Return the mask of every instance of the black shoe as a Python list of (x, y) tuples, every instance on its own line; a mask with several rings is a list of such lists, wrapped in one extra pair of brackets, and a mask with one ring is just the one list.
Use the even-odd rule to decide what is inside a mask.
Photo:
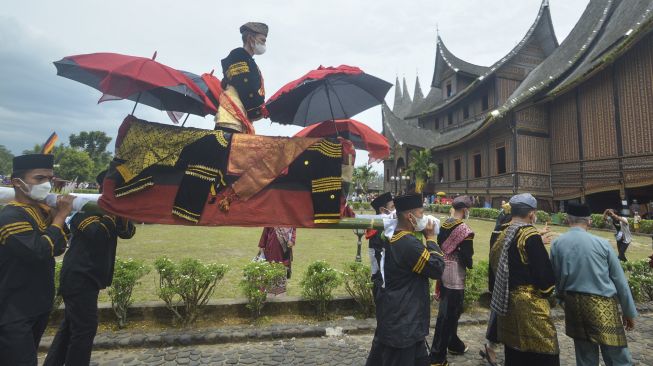
[(454, 350), (450, 348), (448, 348), (448, 350), (449, 354), (454, 355), (462, 355), (468, 351), (468, 346), (465, 346), (463, 350)]

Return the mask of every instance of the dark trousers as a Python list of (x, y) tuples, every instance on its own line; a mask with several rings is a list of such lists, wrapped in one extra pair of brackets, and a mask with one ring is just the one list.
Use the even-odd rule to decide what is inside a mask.
[(0, 325), (0, 365), (25, 366), (36, 366), (38, 347), (42, 336), (46, 328), (49, 316), (49, 311), (37, 316), (21, 319), (13, 322)]
[(617, 241), (618, 255), (619, 260), (622, 261), (627, 261), (626, 257), (625, 256), (626, 251), (629, 245), (629, 243), (625, 243), (622, 241)]
[(87, 291), (63, 296), (65, 307), (64, 319), (59, 328), (50, 348), (43, 366), (67, 365), (65, 366), (89, 365), (92, 351), (93, 341), (97, 330), (98, 322), (97, 308), (98, 290)]
[(560, 362), (559, 355), (542, 354), (530, 352), (522, 352), (511, 348), (507, 346), (504, 346), (505, 360), (505, 366), (522, 366), (526, 365), (531, 366), (560, 366)]
[(365, 366), (427, 366), (430, 364), (425, 342), (426, 341), (421, 341), (412, 346), (405, 348), (396, 348), (381, 344), (375, 338), (373, 341), (372, 347)]
[(463, 310), (464, 290), (457, 290), (451, 289), (441, 286), (441, 294), (438, 313), (430, 355), (430, 359), (432, 363), (442, 363), (447, 360), (447, 349), (462, 353), (465, 349), (465, 345), (460, 339), (457, 334), (458, 322)]

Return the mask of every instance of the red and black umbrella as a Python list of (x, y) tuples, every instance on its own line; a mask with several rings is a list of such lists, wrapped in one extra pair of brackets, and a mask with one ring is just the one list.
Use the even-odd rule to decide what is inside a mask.
[(151, 59), (114, 53), (95, 53), (65, 57), (61, 60), (54, 62), (58, 75), (86, 84), (104, 93), (98, 103), (108, 100), (127, 99), (153, 107), (160, 110), (182, 112), (203, 116), (216, 113), (217, 109), (208, 99), (204, 92), (183, 72), (154, 61), (156, 53)]
[(382, 160), (388, 157), (390, 153), (390, 148), (386, 138), (381, 134), (361, 122), (349, 119), (344, 120), (327, 121), (309, 126), (298, 132), (294, 137), (335, 137), (340, 136), (351, 141), (356, 149), (366, 150), (369, 154), (370, 162), (375, 161)]
[(302, 77), (285, 85), (267, 101), (266, 106), (272, 121), (284, 124), (292, 124), (302, 126), (306, 126), (329, 120), (347, 119), (371, 107), (381, 104), (392, 85), (385, 81), (365, 73), (360, 68), (344, 65), (336, 67), (321, 67), (311, 71)]

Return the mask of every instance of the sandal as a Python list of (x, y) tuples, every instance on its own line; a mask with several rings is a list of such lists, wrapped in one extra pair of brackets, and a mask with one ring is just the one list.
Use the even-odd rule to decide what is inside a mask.
[(488, 345), (484, 343), (484, 351), (482, 350), (479, 351), (479, 355), (492, 366), (499, 366), (496, 362), (496, 355), (493, 356), (495, 357), (492, 357), (489, 350), (488, 349)]

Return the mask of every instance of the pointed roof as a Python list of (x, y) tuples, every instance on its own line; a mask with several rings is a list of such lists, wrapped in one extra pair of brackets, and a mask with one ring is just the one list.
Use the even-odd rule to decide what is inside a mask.
[(396, 77), (395, 88), (395, 94), (394, 99), (393, 110), (398, 110), (398, 109), (401, 104), (403, 96), (402, 95), (402, 91), (399, 80), (398, 76)]
[(412, 102), (412, 100), (408, 90), (407, 82), (405, 76), (403, 79), (403, 92), (402, 104), (404, 108), (408, 108)]
[[(558, 42), (554, 30), (551, 18), (548, 0), (543, 0), (537, 15), (534, 21), (522, 39), (510, 52), (479, 75), (472, 83), (452, 97), (444, 100), (439, 104), (431, 108), (418, 111), (409, 117), (420, 117), (440, 110), (468, 95), (503, 66), (511, 60), (522, 51), (522, 49), (532, 42), (536, 42), (540, 46), (547, 57), (558, 47)], [(434, 86), (435, 84), (435, 77), (438, 72), (437, 57), (436, 58), (436, 69), (434, 73)]]
[(415, 87), (413, 97), (413, 105), (418, 104), (422, 102), (424, 98), (421, 88), (419, 80), (419, 76), (416, 76)]
[(567, 75), (572, 68), (581, 60), (588, 51), (589, 47), (596, 39), (609, 16), (614, 0), (591, 0), (577, 23), (562, 43), (554, 52), (532, 71), (507, 100), (505, 104), (498, 109), (502, 113), (541, 93), (554, 85)]
[(476, 65), (465, 61), (457, 57), (452, 53), (449, 50), (445, 45), (440, 36), (437, 36), (435, 66), (433, 78), (431, 86), (441, 88), (442, 75), (447, 69), (451, 69), (456, 73), (461, 73), (476, 77), (481, 75), (487, 72), (488, 68), (483, 66)]

